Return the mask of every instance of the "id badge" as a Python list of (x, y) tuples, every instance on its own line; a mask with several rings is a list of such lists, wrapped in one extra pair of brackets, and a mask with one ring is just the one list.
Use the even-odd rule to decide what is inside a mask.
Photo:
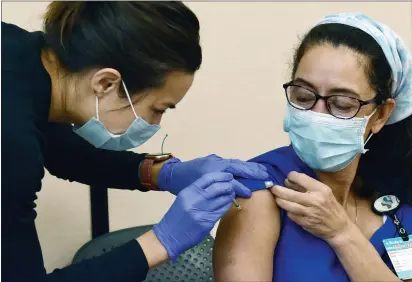
[(391, 261), (399, 278), (403, 280), (412, 279), (412, 235), (409, 235), (409, 240), (405, 241), (400, 237), (396, 238), (392, 238), (383, 240), (384, 245)]

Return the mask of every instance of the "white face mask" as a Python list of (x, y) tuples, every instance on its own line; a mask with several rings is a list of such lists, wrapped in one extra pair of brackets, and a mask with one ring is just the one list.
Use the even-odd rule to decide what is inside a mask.
[(368, 152), (364, 147), (373, 134), (372, 133), (364, 143), (364, 134), (369, 120), (376, 110), (368, 116), (360, 118), (355, 117), (347, 120), (335, 118), (332, 115), (320, 113), (309, 110), (298, 110), (288, 105), (284, 123), (284, 131), (289, 133), (290, 140), (295, 151), (302, 161), (314, 170), (335, 172), (341, 170), (350, 164), (358, 154)]
[(158, 124), (152, 125), (148, 124), (146, 121), (137, 115), (134, 108), (128, 91), (123, 81), (122, 81), (125, 92), (134, 114), (135, 119), (126, 131), (122, 134), (117, 135), (110, 133), (99, 119), (98, 100), (96, 95), (96, 117), (94, 117), (82, 126), (74, 125), (73, 127), (73, 131), (93, 145), (98, 148), (119, 151), (125, 150), (137, 147), (141, 145), (151, 138), (160, 128)]

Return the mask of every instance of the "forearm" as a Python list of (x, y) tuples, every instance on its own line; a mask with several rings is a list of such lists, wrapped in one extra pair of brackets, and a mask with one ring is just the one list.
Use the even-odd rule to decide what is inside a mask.
[(153, 268), (169, 259), (166, 249), (164, 247), (158, 239), (152, 230), (151, 230), (136, 239), (140, 245), (146, 257), (148, 263), (149, 269)]
[(352, 281), (401, 281), (385, 264), (378, 253), (373, 246), (364, 236), (355, 224), (351, 223), (346, 232), (339, 235), (328, 242), (335, 252), (351, 280)]

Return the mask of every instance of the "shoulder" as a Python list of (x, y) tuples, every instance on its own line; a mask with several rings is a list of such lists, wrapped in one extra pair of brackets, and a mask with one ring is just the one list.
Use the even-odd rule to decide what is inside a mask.
[(278, 148), (258, 156), (249, 161), (262, 164), (266, 166), (274, 182), (279, 184), (283, 184), (284, 180), (291, 171), (296, 171), (308, 174), (309, 176), (314, 177), (313, 171), (305, 164), (302, 161), (298, 156), (291, 145)]
[(2, 35), (2, 39), (6, 39), (2, 42), (2, 47), (9, 47), (13, 46), (17, 48), (18, 49), (26, 49), (30, 46), (21, 45), (21, 43), (28, 43), (32, 42), (32, 43), (36, 42), (35, 37), (38, 37), (35, 35), (40, 35), (41, 32), (30, 32), (16, 25), (7, 23), (2, 21), (1, 24)]
[(27, 33), (27, 31), (21, 28), (16, 25), (8, 23), (2, 21), (1, 24), (2, 34), (3, 36), (7, 36), (11, 34), (22, 33)]
[(44, 68), (41, 59), (41, 51), (44, 45), (41, 32), (29, 32), (15, 25), (9, 24), (2, 22), (2, 80), (7, 82), (2, 85), (2, 118), (6, 120), (1, 124), (12, 127), (17, 131), (20, 129), (14, 124), (27, 123), (38, 123), (47, 121), (50, 103), (51, 82), (48, 73)]
[[(7, 23), (2, 21), (1, 23), (2, 35), (3, 36), (18, 35), (20, 32), (20, 34), (26, 32), (25, 30), (13, 24)], [(13, 40), (13, 38), (9, 38), (12, 40)]]
[(2, 35), (2, 72), (9, 70), (29, 70), (31, 65), (31, 61), (35, 62), (41, 49), (42, 43), (42, 32), (29, 32), (15, 25), (3, 22), (1, 23)]
[(270, 151), (262, 154), (252, 159), (251, 160), (251, 161), (258, 162), (266, 162), (275, 165), (278, 163), (282, 163), (286, 161), (286, 162), (291, 163), (291, 162), (296, 163), (297, 159), (296, 161), (297, 156), (292, 146), (285, 146)]

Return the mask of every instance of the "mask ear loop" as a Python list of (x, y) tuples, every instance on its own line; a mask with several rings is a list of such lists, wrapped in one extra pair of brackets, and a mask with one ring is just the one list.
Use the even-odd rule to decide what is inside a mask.
[(98, 102), (98, 98), (96, 95), (96, 117), (98, 121), (99, 119), (99, 115)]
[(123, 80), (122, 79), (122, 84), (124, 89), (126, 93), (126, 95), (131, 106), (131, 107), (136, 119), (138, 118), (138, 117), (133, 106), (133, 103), (132, 102), (129, 94), (125, 84)]
[[(366, 145), (371, 138), (374, 134), (375, 133), (371, 132), (364, 144), (365, 147)], [(378, 110), (378, 108), (374, 108), (376, 109), (368, 116), (367, 117), (368, 121)], [(362, 153), (364, 154), (370, 150), (368, 149), (364, 149)]]
[[(372, 132), (371, 132), (365, 142), (365, 144), (363, 144), (363, 147), (365, 148), (365, 147), (368, 142), (372, 137), (374, 133)], [(368, 120), (378, 111), (379, 107), (377, 107), (377, 109), (376, 107), (374, 111), (373, 109), (373, 111), (368, 117), (367, 115)], [(363, 150), (362, 154), (364, 154), (370, 150), (368, 149), (364, 149)]]
[[(371, 138), (371, 137), (375, 134), (371, 132), (364, 144), (365, 147), (366, 145)], [(368, 149), (364, 149), (362, 153), (364, 154), (370, 150)]]

